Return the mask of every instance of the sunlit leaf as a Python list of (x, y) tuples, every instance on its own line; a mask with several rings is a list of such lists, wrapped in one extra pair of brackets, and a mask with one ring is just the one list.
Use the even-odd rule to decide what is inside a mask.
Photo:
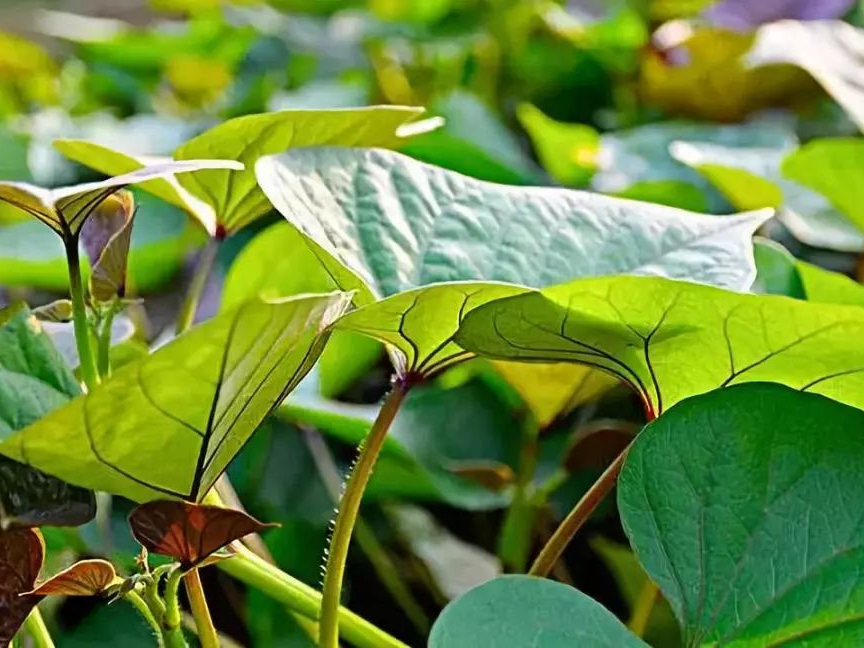
[(683, 628), (684, 645), (768, 646), (773, 645), (855, 645), (861, 642), (864, 579), (858, 566), (863, 550), (861, 526), (864, 515), (864, 481), (861, 466), (864, 461), (863, 412), (819, 396), (771, 384), (748, 384), (703, 395), (680, 403), (643, 430), (630, 450), (618, 482), (618, 501), (623, 523), (637, 557), (670, 602)]
[(253, 533), (259, 533), (275, 525), (262, 523), (243, 512), (213, 506), (171, 501), (154, 501), (139, 506), (130, 514), (129, 523), (135, 539), (149, 551), (175, 558), (185, 570), (196, 566), (219, 550), (233, 542)]
[(71, 240), (78, 235), (86, 221), (101, 202), (124, 187), (152, 180), (209, 168), (237, 168), (237, 163), (214, 160), (189, 160), (182, 162), (168, 162), (151, 165), (132, 172), (116, 176), (103, 181), (55, 189), (45, 189), (27, 183), (15, 182), (0, 182), (0, 199), (27, 212), (50, 227), (65, 240)]
[(40, 583), (27, 594), (39, 596), (57, 595), (62, 596), (78, 596), (87, 597), (100, 595), (120, 581), (112, 564), (104, 560), (97, 559), (79, 561), (52, 577)]
[(758, 70), (785, 63), (800, 66), (816, 79), (847, 113), (860, 129), (864, 130), (864, 102), (861, 97), (864, 84), (864, 69), (861, 64), (864, 47), (864, 30), (839, 20), (804, 21), (784, 20), (761, 27), (757, 33), (755, 43), (746, 57), (746, 62)]
[(100, 203), (93, 211), (92, 215), (81, 228), (81, 243), (90, 259), (91, 269), (89, 284), (90, 296), (98, 301), (109, 301), (115, 298), (125, 296), (127, 267), (135, 208), (134, 199), (129, 191), (121, 191)]
[[(0, 312), (0, 441), (7, 438), (65, 404), (81, 392), (78, 384), (39, 323), (24, 307), (12, 307)], [(76, 526), (88, 522), (96, 513), (93, 493), (71, 486), (56, 478), (4, 457), (0, 457), (0, 530), (18, 526)]]
[(546, 579), (517, 575), (500, 577), (477, 587), (448, 605), (434, 624), (429, 642), (430, 648), (469, 648), (488, 645), (520, 647), (535, 646), (578, 646), (588, 648), (630, 648), (647, 646), (629, 631), (613, 614), (589, 597), (572, 587)]
[[(431, 374), (465, 357), (450, 341), (462, 317), (480, 304), (522, 288), (482, 283), (496, 280), (537, 287), (579, 276), (620, 273), (659, 274), (745, 290), (753, 281), (750, 235), (770, 214), (763, 212), (715, 218), (659, 206), (562, 189), (514, 187), (485, 183), (390, 152), (372, 149), (314, 148), (261, 159), (256, 167), (260, 184), (279, 211), (306, 237), (309, 247), (340, 288), (357, 290), (360, 305), (376, 296), (394, 296), (352, 312), (339, 323), (341, 328), (357, 330), (391, 345), (400, 352), (396, 360), (402, 374)], [(457, 283), (414, 289), (430, 284), (455, 280), (479, 283)]]
[(632, 387), (639, 394), (650, 413), (657, 415), (684, 398), (741, 382), (778, 381), (804, 391), (820, 393), (850, 404), (864, 406), (864, 353), (859, 342), (864, 332), (864, 310), (854, 307), (813, 304), (783, 297), (740, 294), (694, 284), (647, 277), (615, 277), (583, 280), (490, 303), (468, 314), (455, 338), (459, 345), (480, 355), (509, 360), (578, 362), (607, 371)]
[(136, 502), (170, 497), (197, 500), (204, 495), (264, 418), (290, 392), (314, 364), (325, 343), (329, 325), (345, 310), (349, 298), (343, 293), (268, 302), (254, 300), (198, 326), (147, 357), (123, 366), (91, 393), (54, 412), (0, 444), (0, 452), (12, 458), (46, 470), (73, 483), (126, 496)]
[(34, 529), (20, 529), (22, 530), (0, 531), (0, 645), (8, 646), (33, 608), (38, 604), (41, 597), (27, 594), (33, 587), (43, 563), (45, 551), (44, 542), (40, 533)]

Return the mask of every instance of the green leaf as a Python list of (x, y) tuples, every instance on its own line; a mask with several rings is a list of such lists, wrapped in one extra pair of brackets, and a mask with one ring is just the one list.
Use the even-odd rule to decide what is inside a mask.
[(736, 209), (752, 209), (764, 207), (778, 208), (778, 218), (797, 239), (809, 245), (850, 252), (858, 252), (864, 249), (864, 237), (858, 228), (823, 196), (811, 190), (812, 184), (786, 173), (784, 160), (789, 154), (789, 148), (746, 148), (687, 142), (674, 142), (670, 149), (675, 158), (695, 169), (717, 187)]
[(454, 340), (463, 348), (492, 358), (538, 362), (567, 361), (590, 365), (613, 374), (637, 392), (650, 412), (657, 415), (683, 398), (738, 383), (757, 381), (774, 381), (864, 407), (864, 359), (859, 348), (864, 329), (864, 310), (856, 307), (815, 304), (783, 297), (739, 294), (705, 286), (650, 277), (613, 277), (586, 279), (493, 302), (468, 314)]
[(780, 385), (750, 384), (710, 393), (682, 402), (645, 428), (631, 448), (618, 482), (618, 501), (624, 527), (641, 563), (669, 600), (683, 628), (685, 646), (858, 645), (864, 635), (864, 581), (859, 568), (864, 552), (861, 524), (864, 517), (864, 436), (864, 413), (817, 395), (802, 393)]
[(630, 632), (614, 615), (588, 596), (569, 586), (549, 580), (526, 576), (513, 575), (500, 577), (475, 588), (448, 605), (434, 624), (429, 642), (429, 648), (474, 648), (478, 646), (506, 646), (510, 648), (527, 648), (539, 646), (576, 646), (587, 648), (623, 648), (647, 646)]
[(179, 337), (150, 356), (123, 366), (97, 389), (58, 410), (0, 444), (0, 452), (77, 484), (118, 494), (138, 502), (168, 497), (196, 500), (204, 495), (264, 418), (310, 370), (326, 341), (329, 326), (347, 307), (348, 295), (336, 293), (271, 302), (252, 301), (217, 317)]
[[(0, 442), (65, 404), (80, 393), (78, 384), (71, 372), (65, 365), (42, 327), (25, 307), (13, 307), (0, 312)], [(0, 530), (16, 526), (76, 526), (88, 522), (95, 514), (95, 501), (92, 493), (71, 486), (56, 478), (0, 456)]]
[(157, 179), (204, 169), (225, 168), (237, 168), (237, 163), (218, 160), (188, 160), (181, 162), (165, 162), (143, 167), (137, 170), (102, 181), (55, 189), (46, 189), (24, 182), (0, 182), (0, 201), (6, 202), (27, 212), (50, 227), (65, 240), (71, 240), (77, 236), (85, 222), (103, 200), (127, 186)]
[(785, 176), (818, 192), (829, 199), (832, 204), (849, 218), (860, 230), (864, 230), (864, 209), (861, 205), (858, 184), (864, 172), (864, 141), (848, 138), (812, 140), (792, 153), (783, 161), (782, 171)]
[(754, 284), (754, 292), (768, 294), (783, 295), (800, 299), (806, 299), (804, 287), (796, 258), (786, 248), (772, 240), (758, 237), (754, 241), (754, 253), (757, 269), (757, 278)]
[(796, 261), (796, 268), (800, 277), (807, 300), (815, 302), (864, 306), (864, 286), (844, 275), (826, 270), (817, 266), (801, 261)]
[[(315, 148), (264, 158), (256, 165), (259, 182), (275, 206), (305, 237), (310, 249), (339, 288), (358, 290), (357, 304), (369, 303), (375, 297), (395, 296), (348, 314), (339, 327), (360, 331), (394, 346), (400, 352), (396, 362), (401, 372), (428, 375), (464, 357), (450, 342), (462, 316), (482, 303), (523, 289), (478, 281), (501, 281), (537, 287), (578, 276), (621, 273), (660, 274), (741, 289), (749, 288), (754, 276), (750, 237), (769, 214), (756, 213), (725, 217), (710, 217), (665, 207), (561, 189), (511, 187), (482, 182), (390, 152), (371, 149)], [(466, 281), (409, 292), (429, 283)]]

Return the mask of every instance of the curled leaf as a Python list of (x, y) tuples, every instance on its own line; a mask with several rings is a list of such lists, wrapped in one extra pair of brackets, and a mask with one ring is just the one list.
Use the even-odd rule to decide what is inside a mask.
[(171, 557), (179, 561), (184, 569), (195, 567), (214, 553), (234, 541), (277, 525), (263, 523), (240, 511), (211, 506), (175, 501), (154, 501), (139, 506), (130, 514), (129, 521), (134, 537), (149, 551)]
[(8, 645), (41, 597), (30, 594), (43, 563), (45, 548), (41, 534), (36, 529), (22, 529), (0, 532), (0, 646)]
[(91, 262), (90, 290), (91, 296), (98, 301), (108, 301), (125, 295), (126, 276), (134, 213), (135, 211), (134, 198), (130, 192), (123, 190), (105, 200), (93, 210), (92, 217), (86, 221), (81, 230), (81, 242)]
[(33, 308), (32, 311), (34, 316), (39, 320), (44, 322), (63, 323), (71, 322), (73, 318), (73, 308), (71, 300), (65, 299), (60, 299), (40, 307)]
[(49, 579), (40, 584), (27, 594), (39, 596), (57, 595), (64, 596), (95, 596), (103, 593), (109, 588), (120, 581), (112, 564), (104, 560), (93, 559), (80, 561)]

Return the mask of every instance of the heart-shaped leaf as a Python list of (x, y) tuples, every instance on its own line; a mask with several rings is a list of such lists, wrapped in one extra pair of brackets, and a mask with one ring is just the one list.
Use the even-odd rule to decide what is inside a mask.
[[(269, 211), (271, 206), (258, 187), (253, 170), (255, 162), (262, 156), (281, 152), (291, 147), (330, 145), (397, 147), (414, 133), (404, 127), (424, 112), (422, 108), (391, 106), (330, 110), (293, 110), (244, 116), (226, 121), (187, 142), (175, 151), (174, 158), (180, 160), (199, 158), (226, 158), (246, 164), (245, 170), (212, 170), (144, 184), (140, 187), (185, 210), (197, 220), (211, 236), (226, 235), (236, 231)], [(61, 140), (54, 144), (67, 157), (105, 173), (125, 173), (148, 163), (148, 158), (131, 156), (93, 143), (76, 140)]]
[(864, 553), (864, 454), (864, 413), (820, 396), (770, 384), (748, 384), (699, 396), (680, 403), (644, 429), (630, 450), (618, 482), (618, 502), (624, 526), (640, 562), (665, 595), (683, 627), (684, 646), (857, 645), (861, 640), (864, 609), (864, 577), (859, 567)]
[(137, 502), (169, 497), (196, 500), (204, 495), (266, 416), (291, 391), (314, 364), (327, 339), (330, 324), (343, 313), (351, 297), (341, 292), (270, 302), (254, 300), (194, 328), (151, 355), (123, 366), (96, 389), (54, 412), (0, 444), (0, 452), (76, 484), (119, 494)]
[(45, 551), (45, 546), (41, 535), (36, 529), (19, 529), (21, 530), (0, 531), (0, 647), (9, 645), (33, 608), (37, 605), (41, 597), (27, 594), (33, 587), (43, 563)]
[(68, 568), (36, 586), (29, 594), (39, 596), (57, 595), (62, 596), (80, 596), (84, 597), (95, 596), (105, 593), (109, 588), (121, 582), (112, 564), (104, 560), (96, 559), (78, 561)]
[[(37, 321), (25, 307), (12, 307), (0, 312), (0, 442), (81, 394), (78, 383)], [(95, 501), (92, 492), (72, 487), (58, 479), (2, 456), (0, 460), (0, 530), (16, 526), (76, 526), (88, 522), (95, 514)]]
[(402, 373), (428, 375), (466, 356), (450, 343), (461, 317), (480, 304), (524, 289), (499, 284), (457, 283), (404, 292), (434, 283), (449, 281), (504, 281), (539, 287), (576, 276), (622, 273), (659, 274), (740, 289), (749, 288), (754, 276), (750, 235), (770, 215), (766, 212), (714, 218), (665, 207), (563, 189), (513, 187), (482, 182), (390, 152), (371, 149), (314, 148), (260, 159), (256, 173), (270, 200), (301, 233), (330, 276), (341, 288), (358, 290), (356, 303), (365, 304), (377, 297), (393, 296), (350, 313), (339, 326), (361, 331), (395, 347), (400, 352), (396, 361)]
[(101, 202), (124, 187), (157, 179), (204, 169), (242, 169), (239, 163), (222, 160), (189, 160), (182, 162), (166, 162), (144, 167), (130, 173), (116, 176), (103, 181), (49, 190), (24, 182), (0, 182), (0, 199), (27, 212), (50, 227), (65, 240), (70, 241), (77, 237), (87, 219)]
[(153, 501), (136, 507), (128, 519), (135, 539), (149, 551), (171, 557), (179, 561), (183, 569), (189, 569), (198, 565), (217, 551), (233, 542), (253, 533), (258, 533), (278, 525), (262, 523), (243, 512), (213, 506), (171, 501)]
[(429, 648), (475, 648), (479, 646), (506, 646), (510, 648), (528, 648), (534, 646), (577, 646), (581, 648), (643, 648), (647, 645), (629, 631), (614, 615), (594, 600), (570, 586), (544, 579), (527, 576), (513, 575), (497, 578), (471, 590), (448, 605), (434, 624), (429, 641)]
[(127, 267), (135, 208), (134, 199), (129, 191), (121, 191), (105, 200), (94, 209), (92, 217), (86, 221), (81, 230), (81, 242), (89, 258), (91, 266), (91, 273), (89, 281), (90, 294), (95, 300), (105, 302), (125, 295)]
[(775, 67), (779, 64), (789, 64), (801, 67), (817, 80), (847, 113), (859, 128), (864, 130), (864, 98), (861, 93), (864, 86), (864, 69), (861, 64), (861, 56), (864, 49), (864, 30), (840, 20), (801, 21), (783, 20), (760, 27), (754, 45), (746, 56), (747, 63), (754, 67)]
[(859, 342), (864, 332), (864, 310), (855, 307), (808, 303), (783, 297), (740, 294), (694, 284), (647, 277), (616, 277), (579, 280), (560, 286), (494, 301), (468, 314), (454, 340), (465, 349), (493, 358), (536, 362), (571, 361), (602, 369), (628, 384), (640, 395), (649, 411), (656, 415), (683, 398), (741, 382), (776, 381), (807, 391), (824, 394), (850, 404), (864, 406), (864, 353)]

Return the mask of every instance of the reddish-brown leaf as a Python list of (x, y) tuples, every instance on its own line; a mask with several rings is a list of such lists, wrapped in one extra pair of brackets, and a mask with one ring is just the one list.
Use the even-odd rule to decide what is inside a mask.
[(243, 512), (212, 506), (175, 501), (154, 501), (138, 506), (130, 515), (129, 521), (134, 537), (149, 551), (169, 556), (179, 561), (185, 569), (198, 565), (216, 551), (245, 536), (277, 525), (262, 523)]
[(568, 471), (573, 472), (590, 469), (605, 468), (632, 442), (639, 430), (638, 426), (630, 422), (615, 420), (605, 420), (600, 419), (585, 425), (577, 431), (565, 453), (564, 466)]
[(0, 533), (0, 648), (9, 644), (31, 611), (42, 597), (27, 594), (33, 587), (43, 563), (45, 546), (41, 535), (37, 529), (15, 529)]
[(80, 561), (51, 578), (40, 584), (27, 594), (42, 596), (54, 595), (71, 596), (95, 596), (102, 593), (119, 579), (112, 564), (103, 560), (94, 559)]
[(496, 492), (500, 492), (513, 483), (515, 476), (512, 469), (507, 465), (492, 461), (475, 461), (471, 462), (463, 461), (450, 466), (449, 471), (458, 476), (478, 484), (483, 487)]

